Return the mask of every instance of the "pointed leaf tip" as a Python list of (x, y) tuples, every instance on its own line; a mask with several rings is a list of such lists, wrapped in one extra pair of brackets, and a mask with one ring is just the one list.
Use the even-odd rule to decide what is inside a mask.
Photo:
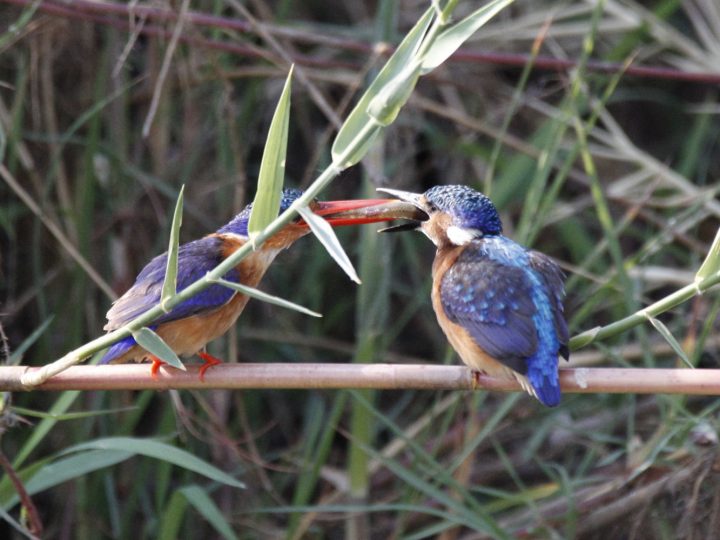
[(698, 270), (695, 277), (695, 281), (698, 282), (707, 278), (720, 272), (720, 228), (718, 230), (707, 256)]
[[(362, 96), (341, 127), (333, 143), (331, 150), (333, 161), (341, 167), (346, 168), (359, 162), (366, 154), (378, 134), (382, 131), (382, 127), (367, 113), (373, 99), (385, 89), (387, 85), (403, 73), (409, 63), (413, 60), (432, 21), (436, 10), (430, 6), (401, 42)], [(350, 148), (356, 148), (351, 153)]]
[(248, 231), (254, 247), (254, 237), (278, 216), (285, 173), (286, 156), (288, 140), (289, 123), (291, 96), (291, 87), (294, 64), (288, 74), (269, 128), (258, 177), (258, 185), (248, 225)]
[(221, 278), (212, 280), (214, 282), (236, 291), (247, 296), (258, 299), (265, 302), (296, 311), (315, 317), (322, 317), (322, 314), (313, 311), (298, 304), (289, 301), (282, 298), (265, 293), (257, 289), (238, 283), (232, 282)]
[(422, 74), (428, 73), (444, 62), (468, 39), (480, 28), (505, 7), (515, 0), (495, 0), (485, 5), (469, 15), (459, 22), (444, 30), (437, 38), (423, 58), (422, 65)]
[(343, 248), (329, 223), (306, 207), (299, 207), (298, 212), (309, 226), (311, 230), (326, 249), (331, 256), (346, 273), (352, 281), (362, 284), (349, 258)]
[(177, 291), (178, 258), (179, 248), (179, 237), (182, 221), (184, 190), (185, 186), (182, 184), (177, 200), (173, 216), (168, 247), (166, 269), (161, 294), (160, 304), (163, 310), (167, 313), (169, 309), (166, 305), (167, 300), (175, 295)]
[(662, 321), (646, 313), (645, 314), (647, 319), (668, 343), (681, 360), (690, 368), (695, 368), (687, 354), (681, 345)]
[(169, 365), (186, 372), (186, 368), (178, 356), (159, 335), (149, 328), (144, 327), (132, 333), (133, 337), (138, 344), (147, 351)]

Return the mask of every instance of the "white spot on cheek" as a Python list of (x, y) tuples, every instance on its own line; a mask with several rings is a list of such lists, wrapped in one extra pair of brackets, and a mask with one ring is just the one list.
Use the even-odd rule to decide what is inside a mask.
[(447, 228), (446, 232), (447, 236), (451, 243), (457, 246), (461, 246), (467, 244), (479, 235), (477, 230), (471, 229), (465, 229), (452, 225)]
[(575, 383), (576, 382), (580, 388), (585, 389), (588, 387), (587, 379), (588, 369), (586, 368), (576, 368), (574, 372)]

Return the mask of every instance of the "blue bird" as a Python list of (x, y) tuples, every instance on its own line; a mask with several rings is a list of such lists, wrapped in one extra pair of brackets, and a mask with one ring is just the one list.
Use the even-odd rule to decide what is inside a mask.
[[(200, 371), (201, 380), (206, 370), (221, 361), (200, 350), (209, 342), (224, 334), (237, 320), (250, 298), (221, 285), (212, 285), (157, 318), (149, 325), (178, 355), (187, 356), (198, 354), (205, 362)], [(178, 256), (177, 290), (181, 291), (213, 269), (248, 241), (248, 224), (252, 208), (251, 204), (214, 233), (180, 246)], [(138, 275), (133, 286), (118, 299), (107, 313), (106, 331), (113, 331), (127, 324), (159, 303), (167, 265), (167, 252), (151, 260)], [(309, 232), (308, 224), (298, 217), (262, 244), (225, 275), (223, 279), (255, 288), (278, 253)], [(315, 213), (322, 216), (333, 226), (389, 221), (396, 218), (393, 206), (400, 201), (382, 199), (341, 201), (313, 201), (309, 207)], [(162, 362), (138, 345), (131, 335), (110, 346), (100, 363), (117, 363), (148, 360), (153, 362), (151, 373), (155, 376)], [(282, 192), (280, 211), (285, 211), (303, 193), (299, 190), (289, 189)]]
[(559, 405), (561, 394), (558, 375), (558, 355), (569, 358), (567, 325), (563, 313), (564, 275), (554, 261), (542, 253), (525, 248), (502, 234), (502, 224), (495, 206), (488, 197), (470, 187), (461, 185), (434, 186), (422, 195), (391, 189), (378, 189), (415, 206), (421, 212), (414, 222), (388, 228), (385, 232), (418, 229), (428, 236), (437, 248), (432, 270), (432, 303), (439, 323), (450, 343), (467, 366), (490, 375), (516, 379), (523, 389), (547, 406)]

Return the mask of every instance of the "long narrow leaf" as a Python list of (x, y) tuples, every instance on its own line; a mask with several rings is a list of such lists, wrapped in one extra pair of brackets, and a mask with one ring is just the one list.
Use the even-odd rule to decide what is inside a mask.
[(228, 281), (221, 278), (212, 281), (219, 284), (239, 292), (247, 296), (255, 298), (262, 301), (306, 314), (315, 317), (322, 317), (322, 315), (309, 309), (279, 297), (265, 293), (257, 289), (240, 284)]
[(293, 67), (291, 67), (271, 122), (262, 158), (258, 180), (258, 186), (248, 225), (248, 231), (251, 239), (277, 217), (279, 212), (281, 193), (284, 180), (289, 123), (291, 86), (293, 71)]
[(179, 491), (175, 491), (170, 498), (164, 509), (159, 517), (159, 533), (155, 540), (174, 540), (179, 538), (182, 525), (185, 520), (188, 503), (187, 498)]
[(393, 79), (370, 101), (367, 111), (368, 115), (381, 125), (386, 126), (394, 122), (398, 114), (409, 98), (416, 85), (418, 79), (420, 75), (421, 66), (419, 62), (413, 62)]
[(12, 409), (16, 413), (23, 416), (27, 416), (44, 419), (49, 418), (61, 421), (78, 419), (96, 416), (101, 416), (111, 414), (116, 414), (122, 412), (126, 412), (134, 410), (136, 406), (123, 407), (108, 409), (100, 409), (91, 411), (69, 412), (71, 413), (56, 414), (30, 409), (13, 405)]
[(142, 439), (127, 437), (107, 437), (109, 438), (97, 439), (76, 445), (65, 450), (64, 454), (91, 450), (120, 451), (141, 455), (158, 459), (199, 474), (213, 480), (232, 487), (241, 488), (246, 487), (243, 483), (205, 461), (186, 451), (161, 441), (150, 439)]
[(707, 256), (696, 274), (695, 279), (696, 282), (701, 281), (719, 272), (720, 272), (720, 229), (718, 229), (714, 240)]
[(7, 143), (7, 138), (4, 130), (1, 124), (0, 127), (0, 162), (4, 161), (5, 154)]
[[(369, 122), (376, 122), (368, 114), (368, 108), (372, 100), (394, 79), (403, 72), (414, 57), (432, 20), (435, 11), (431, 6), (406, 36), (367, 89), (341, 127), (332, 147), (332, 156), (335, 161), (352, 145)], [(374, 139), (382, 129), (378, 128), (363, 143), (341, 166), (348, 167), (358, 162), (366, 153)]]
[(297, 210), (309, 226), (311, 230), (326, 249), (331, 256), (353, 281), (360, 284), (361, 282), (350, 260), (341, 245), (330, 224), (321, 217), (315, 214), (306, 207), (302, 207)]
[(225, 539), (234, 540), (238, 538), (231, 528), (222, 512), (215, 503), (202, 488), (196, 485), (182, 487), (180, 491), (191, 505), (206, 519), (209, 524), (213, 526), (220, 535)]
[[(59, 459), (51, 463), (46, 464), (40, 467), (25, 484), (26, 491), (31, 496), (39, 492), (73, 479), (83, 477), (89, 473), (124, 461), (132, 457), (132, 453), (120, 450), (104, 450), (102, 451), (91, 451)], [(10, 499), (1, 502), (4, 508), (9, 509), (19, 502), (19, 496), (13, 495)]]
[(175, 295), (177, 286), (179, 239), (180, 230), (182, 223), (184, 184), (179, 191), (171, 227), (165, 276), (162, 287), (160, 303), (166, 313), (170, 310), (166, 308), (166, 303), (167, 299)]
[(476, 11), (458, 23), (443, 31), (437, 38), (424, 57), (422, 63), (423, 74), (433, 70), (448, 58), (471, 36), (489, 20), (515, 0), (494, 0)]
[(10, 357), (7, 361), (7, 365), (17, 365), (21, 360), (23, 355), (39, 338), (45, 331), (53, 320), (55, 315), (51, 315), (37, 328), (11, 353)]
[(665, 324), (658, 319), (649, 315), (646, 315), (647, 318), (654, 327), (663, 337), (668, 343), (674, 351), (687, 366), (691, 368), (695, 367), (680, 344), (672, 334)]
[(177, 355), (155, 332), (148, 328), (144, 327), (132, 333), (134, 340), (144, 349), (164, 362), (178, 369), (187, 370)]

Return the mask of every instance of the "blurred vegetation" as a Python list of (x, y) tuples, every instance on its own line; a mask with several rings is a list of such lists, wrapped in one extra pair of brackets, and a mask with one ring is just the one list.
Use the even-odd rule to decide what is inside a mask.
[[(2, 538), (23, 537), (9, 520), (22, 520), (10, 470), (31, 488), (47, 537), (90, 538), (486, 538), (709, 538), (720, 529), (717, 399), (626, 395), (568, 396), (552, 411), (523, 395), (420, 392), (217, 391), (152, 393), (98, 392), (4, 396), (2, 416), (0, 503), (9, 513), (0, 526)], [(334, 132), (368, 78), (382, 65), (382, 43), (397, 43), (428, 6), (425, 2), (282, 2), (252, 1), (247, 8), (266, 25), (261, 32), (186, 18), (176, 48), (169, 47), (178, 20), (117, 14), (113, 9), (49, 11), (46, 3), (0, 7), (0, 119), (4, 173), (0, 186), (0, 321), (4, 333), (1, 356), (14, 363), (44, 365), (101, 333), (112, 295), (122, 293), (149, 258), (165, 250), (179, 186), (186, 184), (183, 242), (217, 229), (252, 199), (267, 128), (289, 67), (279, 52), (296, 59), (311, 84), (293, 83), (286, 185), (304, 187), (328, 161)], [(717, 52), (720, 48), (720, 7), (705, 0), (572, 2), (519, 0), (482, 30), (458, 57), (421, 80), (409, 103), (363, 163), (345, 172), (324, 195), (328, 198), (370, 196), (378, 184), (420, 192), (438, 183), (465, 183), (489, 193), (501, 210), (507, 235), (554, 256), (569, 274), (567, 310), (573, 334), (623, 317), (690, 282), (718, 230), (720, 174)], [(276, 260), (261, 288), (325, 314), (319, 320), (252, 300), (231, 334), (211, 344), (210, 353), (231, 361), (364, 362), (457, 362), (433, 316), (428, 294), (433, 246), (417, 233), (378, 238), (373, 227), (338, 231), (365, 284), (354, 286), (313, 238), (305, 238)], [(676, 308), (661, 319), (697, 367), (720, 367), (716, 329), (720, 299), (710, 292)], [(573, 364), (682, 366), (662, 336), (648, 325), (573, 355)], [(197, 1), (190, 10), (247, 22), (234, 3)], [(636, 73), (634, 64), (670, 68), (664, 72)], [(147, 137), (142, 134), (154, 97), (158, 102)], [(553, 60), (573, 60), (573, 69), (547, 69)], [(467, 1), (455, 10), (458, 17), (479, 5)], [(598, 70), (595, 61), (616, 62), (618, 69)], [(475, 52), (521, 55), (492, 58)], [(223, 471), (247, 486), (235, 487)]]

